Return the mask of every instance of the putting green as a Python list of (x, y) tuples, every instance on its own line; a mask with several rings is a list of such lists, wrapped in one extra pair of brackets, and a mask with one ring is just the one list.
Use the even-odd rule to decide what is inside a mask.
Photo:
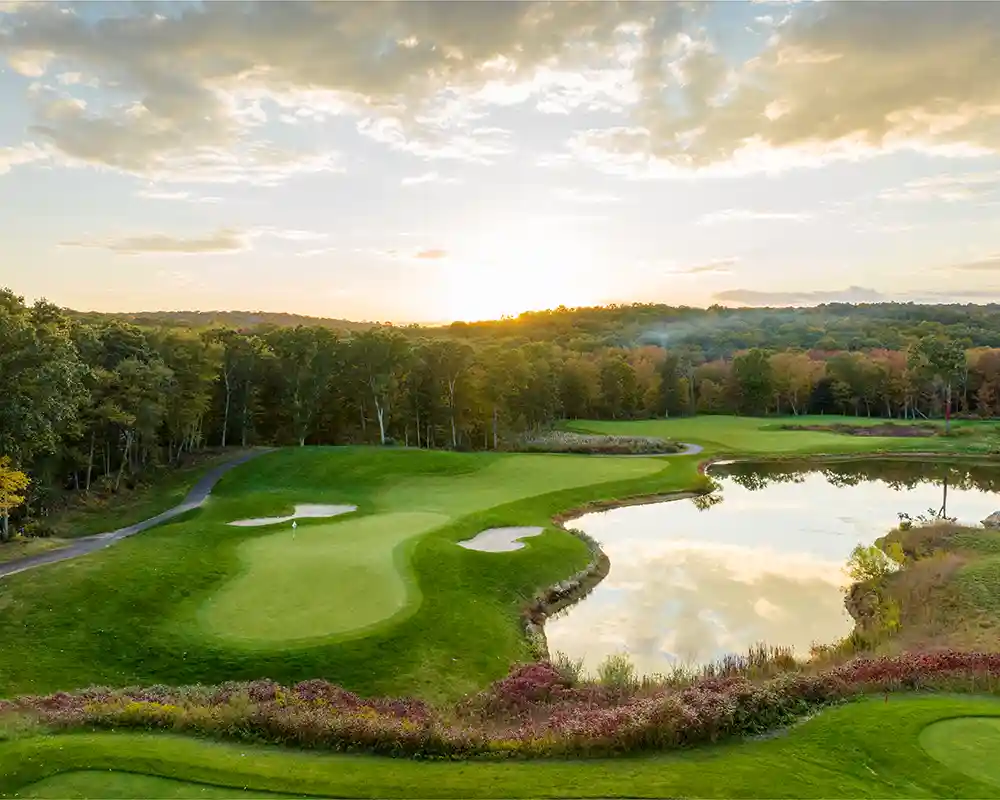
[(663, 469), (663, 463), (654, 459), (594, 459), (539, 455), (503, 458), (469, 473), (453, 475), (412, 475), (395, 479), (373, 495), (371, 505), (380, 513), (321, 525), (305, 525), (245, 541), (236, 548), (243, 568), (240, 574), (225, 584), (197, 610), (197, 631), (230, 645), (265, 650), (326, 639), (352, 638), (420, 603), (420, 590), (409, 572), (409, 554), (402, 546), (407, 541), (472, 513), (543, 493), (653, 474)]
[(303, 526), (243, 542), (236, 550), (243, 564), (242, 572), (208, 600), (199, 611), (198, 625), (203, 632), (232, 644), (264, 648), (329, 637), (346, 637), (368, 628), (419, 602), (419, 591), (398, 548), (406, 542), (450, 521), (446, 515), (423, 512), (401, 512), (374, 515), (337, 523)]
[(987, 717), (964, 717), (944, 720), (931, 724), (922, 731), (919, 738), (920, 745), (931, 757), (945, 766), (974, 779), (1000, 787), (1000, 719)]

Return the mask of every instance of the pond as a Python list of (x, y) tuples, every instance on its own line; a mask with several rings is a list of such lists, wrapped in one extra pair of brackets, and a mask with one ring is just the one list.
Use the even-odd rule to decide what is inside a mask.
[(990, 466), (951, 466), (899, 460), (859, 462), (716, 465), (710, 473), (720, 488), (707, 504), (702, 497), (625, 507), (584, 515), (570, 524), (597, 539), (611, 560), (611, 572), (587, 598), (545, 623), (550, 651), (582, 660), (590, 673), (609, 655), (626, 652), (640, 673), (668, 672), (675, 666), (698, 666), (733, 653), (742, 654), (757, 642), (792, 647), (797, 655), (807, 655), (812, 644), (829, 644), (850, 633), (853, 623), (843, 605), (843, 589), (849, 582), (843, 567), (856, 544), (870, 544), (898, 524), (900, 512), (916, 517), (940, 512), (972, 525), (1000, 508), (1000, 471)]

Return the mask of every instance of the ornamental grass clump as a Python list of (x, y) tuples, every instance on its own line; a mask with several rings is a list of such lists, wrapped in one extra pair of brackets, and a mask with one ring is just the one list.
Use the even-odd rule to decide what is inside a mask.
[(435, 709), (416, 699), (364, 698), (323, 680), (311, 680), (287, 688), (267, 680), (212, 687), (153, 687), (111, 690), (106, 688), (0, 701), (0, 730), (41, 726), (49, 730), (96, 728), (167, 730), (236, 740), (344, 752), (366, 752), (391, 756), (425, 758), (592, 756), (681, 748), (773, 731), (828, 705), (866, 694), (919, 690), (1000, 692), (1000, 653), (943, 651), (876, 658), (859, 658), (815, 673), (795, 669), (764, 680), (741, 675), (702, 676), (685, 685), (630, 682), (614, 684), (580, 680), (546, 661), (517, 667), (506, 677), (449, 709)]

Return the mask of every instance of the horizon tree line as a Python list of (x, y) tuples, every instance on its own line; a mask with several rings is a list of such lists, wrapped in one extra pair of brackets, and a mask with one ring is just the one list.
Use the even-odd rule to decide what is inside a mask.
[(0, 291), (0, 456), (32, 476), (25, 509), (34, 517), (44, 516), (72, 493), (115, 492), (139, 478), (151, 465), (176, 465), (201, 448), (259, 445), (392, 444), (409, 447), (496, 450), (515, 447), (518, 437), (569, 419), (646, 419), (701, 414), (785, 415), (844, 414), (916, 419), (946, 416), (949, 407), (960, 415), (1000, 416), (1000, 348), (977, 347), (941, 332), (911, 339), (903, 349), (834, 350), (752, 347), (727, 358), (706, 358), (703, 348), (687, 344), (608, 346), (600, 336), (524, 341), (514, 346), (503, 336), (468, 338), (461, 326), (435, 331), (378, 326), (345, 334), (322, 326), (227, 328), (142, 327), (113, 318), (80, 319), (43, 300), (30, 305), (7, 289)]

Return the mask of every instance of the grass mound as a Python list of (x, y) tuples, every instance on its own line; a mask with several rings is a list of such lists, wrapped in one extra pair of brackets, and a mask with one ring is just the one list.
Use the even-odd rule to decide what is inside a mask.
[(1000, 650), (1000, 622), (997, 615), (1000, 610), (1000, 531), (961, 526), (948, 521), (932, 520), (925, 524), (916, 524), (892, 531), (879, 542), (884, 549), (898, 547), (903, 559), (901, 569), (854, 584), (847, 598), (848, 609), (857, 622), (852, 646), (880, 653), (897, 652), (902, 649), (930, 649), (943, 648)]

